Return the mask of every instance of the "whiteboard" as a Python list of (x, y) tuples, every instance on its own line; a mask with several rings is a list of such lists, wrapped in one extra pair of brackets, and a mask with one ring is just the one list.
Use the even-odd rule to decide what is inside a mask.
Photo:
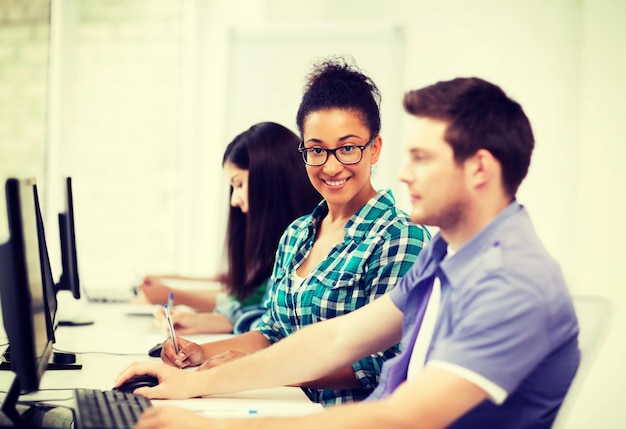
[(403, 111), (402, 104), (405, 36), (402, 26), (376, 23), (357, 25), (335, 23), (285, 27), (239, 28), (231, 29), (229, 36), (228, 82), (224, 133), (227, 141), (253, 124), (262, 121), (278, 122), (298, 133), (295, 118), (302, 95), (306, 77), (320, 59), (331, 56), (342, 56), (351, 57), (365, 74), (371, 77), (380, 89), (382, 96), (381, 108), (383, 148), (381, 158), (373, 173), (373, 181), (376, 189), (391, 188), (397, 198), (404, 188), (397, 178), (402, 156), (401, 132), (400, 128)]

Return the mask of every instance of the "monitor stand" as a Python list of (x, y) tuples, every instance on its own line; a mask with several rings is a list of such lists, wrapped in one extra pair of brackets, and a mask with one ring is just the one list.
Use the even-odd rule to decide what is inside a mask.
[(56, 317), (59, 326), (82, 326), (94, 324), (93, 316), (89, 314), (89, 310), (86, 306), (84, 301), (74, 299), (72, 295), (67, 291), (60, 291), (57, 295), (57, 308)]
[(73, 353), (54, 351), (47, 366), (46, 370), (63, 370), (82, 369), (82, 361), (79, 356)]
[[(73, 353), (60, 352), (54, 351), (51, 356), (50, 360), (45, 370), (76, 370), (82, 368), (82, 362), (79, 356)], [(0, 358), (0, 370), (11, 370), (10, 360), (11, 356), (10, 345), (9, 346)]]
[(85, 315), (72, 316), (74, 317), (68, 318), (60, 319), (58, 323), (59, 326), (81, 326), (90, 325), (94, 324), (94, 320)]

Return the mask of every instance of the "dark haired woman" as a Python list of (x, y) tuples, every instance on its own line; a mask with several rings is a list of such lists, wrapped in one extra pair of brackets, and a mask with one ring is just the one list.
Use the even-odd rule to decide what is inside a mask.
[[(177, 332), (181, 334), (208, 333), (230, 333), (240, 317), (260, 305), (267, 288), (280, 238), (285, 229), (294, 219), (311, 212), (321, 199), (319, 193), (311, 186), (297, 150), (300, 139), (292, 131), (281, 125), (271, 122), (263, 122), (255, 125), (240, 134), (227, 146), (223, 158), (222, 166), (230, 184), (230, 208), (227, 227), (226, 242), (228, 267), (226, 274), (214, 280), (221, 280), (225, 286), (225, 294), (194, 291), (175, 291), (176, 304), (182, 304), (203, 310), (210, 310), (215, 305), (214, 312), (193, 313), (188, 311), (173, 311), (172, 316)], [(149, 275), (141, 289), (147, 297), (157, 297), (149, 301), (164, 304), (171, 289), (163, 284), (161, 278)], [(163, 311), (158, 311), (155, 316), (165, 324)], [(154, 284), (146, 284), (149, 280)]]

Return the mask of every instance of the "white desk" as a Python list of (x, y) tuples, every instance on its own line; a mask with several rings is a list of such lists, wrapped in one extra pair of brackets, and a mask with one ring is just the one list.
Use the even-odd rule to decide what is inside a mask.
[[(47, 389), (54, 389), (83, 387), (110, 390), (118, 373), (132, 361), (160, 361), (160, 358), (150, 358), (147, 353), (150, 348), (157, 343), (162, 342), (165, 336), (154, 323), (151, 316), (130, 316), (126, 315), (128, 307), (123, 304), (105, 304), (81, 303), (82, 310), (86, 311), (95, 321), (94, 325), (78, 326), (61, 326), (57, 327), (55, 350), (73, 352), (82, 360), (83, 368), (79, 370), (50, 370), (46, 371), (41, 382), (40, 391), (34, 394), (21, 396), (20, 400), (43, 399), (50, 400), (59, 399), (59, 404), (74, 406), (73, 400), (67, 402), (71, 392), (63, 390), (52, 391)], [(322, 407), (311, 402), (299, 388), (287, 387), (257, 390), (233, 394), (185, 400), (154, 400), (153, 404), (157, 406), (166, 403), (190, 409), (203, 414), (226, 416), (248, 416), (248, 410), (254, 410), (257, 416), (306, 414), (320, 411)], [(186, 337), (194, 341), (201, 342), (213, 339), (220, 339), (226, 336), (203, 335)]]

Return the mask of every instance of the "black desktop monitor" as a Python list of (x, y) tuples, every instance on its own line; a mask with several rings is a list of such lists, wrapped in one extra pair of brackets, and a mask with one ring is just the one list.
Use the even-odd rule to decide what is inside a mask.
[[(58, 214), (59, 228), (59, 233), (61, 256), (61, 274), (58, 282), (55, 286), (55, 296), (60, 291), (69, 291), (76, 300), (81, 299), (77, 252), (72, 187), (72, 181), (70, 177), (65, 178), (65, 204), (64, 211)], [(68, 314), (67, 311), (63, 311), (61, 316), (59, 316), (57, 321), (58, 325), (71, 326), (78, 326), (92, 324), (95, 320), (86, 314)]]
[(4, 326), (11, 349), (11, 367), (16, 376), (2, 404), (2, 411), (13, 421), (20, 418), (15, 407), (19, 395), (37, 390), (42, 376), (53, 351), (53, 342), (50, 337), (47, 323), (48, 313), (46, 309), (41, 267), (34, 193), (34, 179), (21, 179), (7, 179), (5, 188), (9, 230), (9, 240), (0, 245), (0, 299)]
[(33, 187), (35, 210), (37, 225), (38, 242), (40, 261), (42, 273), (42, 280), (45, 298), (44, 302), (46, 310), (50, 317), (46, 318), (49, 335), (53, 342), (56, 340), (54, 334), (58, 324), (57, 311), (58, 307), (56, 286), (53, 278), (48, 251), (44, 224), (40, 205), (38, 192), (36, 183)]
[(66, 290), (70, 291), (75, 299), (80, 299), (80, 285), (78, 269), (78, 260), (77, 256), (75, 227), (71, 177), (67, 177), (65, 183), (65, 211), (60, 213), (58, 217), (59, 221), (59, 226), (61, 250), (61, 254), (62, 272), (57, 286), (57, 290)]
[[(46, 318), (49, 339), (54, 343), (56, 341), (55, 332), (58, 325), (65, 322), (59, 319), (57, 295), (57, 290), (53, 278), (46, 239), (45, 229), (40, 205), (38, 192), (36, 183), (33, 186), (33, 193), (36, 219), (37, 223), (37, 232), (41, 271), (42, 282), (44, 294), (44, 306), (49, 317)], [(81, 369), (82, 365), (77, 357), (74, 353), (68, 352), (54, 351), (51, 359), (48, 363), (47, 369)], [(85, 323), (89, 324), (93, 321), (86, 321)]]
[[(47, 248), (45, 230), (39, 200), (37, 187), (34, 179), (9, 179), (6, 184), (6, 195), (10, 237), (8, 241), (2, 245), (3, 250), (0, 254), (0, 268), (2, 272), (0, 279), (0, 288), (20, 287), (22, 292), (28, 286), (33, 286), (37, 288), (38, 294), (29, 294), (41, 300), (41, 304), (34, 304), (37, 309), (41, 306), (46, 315), (45, 322), (48, 340), (52, 343), (56, 342), (55, 331), (59, 323), (58, 316), (58, 305), (55, 287)], [(74, 353), (54, 351), (51, 358), (47, 364), (47, 369), (80, 369), (82, 365)], [(15, 365), (13, 361), (20, 358), (14, 353), (16, 347), (9, 338), (9, 345), (0, 358), (0, 370), (14, 370)], [(19, 237), (28, 238), (29, 242), (34, 244), (34, 249), (29, 247), (28, 252), (37, 252), (38, 261), (34, 261), (35, 255), (22, 252)], [(26, 284), (20, 275), (22, 271), (20, 260), (29, 261), (28, 267), (34, 270), (28, 272), (30, 282)], [(32, 277), (38, 268), (40, 277)], [(15, 324), (10, 327), (5, 327), (5, 331), (21, 324)], [(35, 231), (33, 225), (24, 220), (34, 220)], [(13, 261), (18, 265), (12, 266)], [(2, 302), (3, 307), (8, 304)]]

